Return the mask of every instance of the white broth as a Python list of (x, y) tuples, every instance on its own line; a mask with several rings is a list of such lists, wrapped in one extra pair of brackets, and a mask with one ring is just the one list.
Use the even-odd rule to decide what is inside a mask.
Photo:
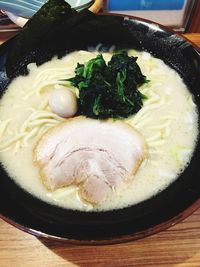
[[(30, 72), (28, 76), (16, 78), (8, 87), (0, 102), (0, 161), (12, 179), (20, 186), (35, 196), (47, 202), (60, 206), (72, 209), (85, 210), (107, 210), (120, 208), (135, 204), (151, 197), (164, 189), (178, 177), (190, 161), (195, 147), (198, 133), (198, 113), (191, 94), (178, 74), (160, 60), (145, 52), (138, 52), (130, 49), (128, 54), (139, 57), (137, 61), (143, 73), (151, 81), (138, 89), (147, 96), (142, 109), (137, 113), (124, 121), (139, 130), (144, 136), (148, 146), (149, 154), (148, 158), (141, 166), (128, 187), (115, 193), (103, 202), (97, 205), (88, 204), (80, 199), (77, 187), (71, 186), (50, 192), (43, 184), (37, 167), (33, 162), (33, 148), (42, 134), (47, 130), (65, 120), (52, 113), (48, 105), (49, 96), (52, 91), (53, 85), (66, 84), (63, 80), (74, 76), (74, 70), (78, 62), (84, 63), (96, 56), (98, 52), (77, 51), (70, 54), (59, 60), (55, 58), (39, 67), (34, 64), (29, 65)], [(102, 53), (107, 62), (111, 57), (112, 53)], [(76, 93), (76, 89), (72, 88)]]

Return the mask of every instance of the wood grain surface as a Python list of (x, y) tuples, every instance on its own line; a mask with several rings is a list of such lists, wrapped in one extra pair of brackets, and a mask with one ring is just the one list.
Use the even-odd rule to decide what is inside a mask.
[(200, 1), (198, 0), (196, 0), (195, 3), (194, 7), (192, 11), (192, 15), (188, 24), (189, 24), (189, 26), (187, 30), (187, 32), (194, 33), (194, 32), (199, 33), (200, 33)]
[[(16, 229), (0, 219), (0, 267), (60, 267), (64, 266), (69, 267), (124, 267), (128, 266), (135, 267), (183, 267), (200, 267), (200, 208), (192, 215), (180, 223), (174, 226), (169, 229), (155, 235), (137, 241), (114, 245), (96, 246), (78, 246), (39, 239), (35, 237)], [(200, 47), (200, 34), (188, 34), (187, 37)], [(3, 40), (0, 35), (0, 40), (5, 41)]]

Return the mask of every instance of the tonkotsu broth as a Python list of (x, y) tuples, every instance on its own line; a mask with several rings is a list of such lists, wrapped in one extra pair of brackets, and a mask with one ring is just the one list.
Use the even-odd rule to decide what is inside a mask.
[[(87, 210), (104, 210), (115, 209), (135, 204), (149, 198), (165, 188), (177, 178), (180, 173), (186, 167), (190, 160), (194, 149), (198, 133), (198, 116), (196, 107), (192, 99), (192, 96), (177, 73), (166, 65), (160, 60), (153, 57), (148, 52), (138, 52), (130, 49), (129, 55), (138, 56), (137, 61), (144, 75), (151, 81), (138, 89), (149, 98), (144, 101), (144, 107), (135, 115), (125, 120), (129, 124), (137, 128), (145, 137), (149, 148), (149, 157), (142, 165), (130, 184), (122, 190), (113, 194), (110, 198), (98, 205), (93, 206), (82, 201), (78, 194), (78, 190), (75, 186), (59, 189), (54, 192), (49, 192), (44, 186), (41, 181), (37, 167), (33, 163), (33, 149), (39, 138), (45, 131), (64, 120), (51, 112), (48, 105), (48, 97), (52, 89), (52, 84), (64, 84), (63, 79), (69, 78), (74, 76), (74, 70), (78, 62), (83, 63), (95, 57), (99, 52), (88, 52), (84, 51), (74, 52), (59, 60), (55, 58), (39, 67), (34, 64), (30, 64), (30, 74), (25, 77), (19, 77), (10, 84), (0, 102), (0, 160), (7, 171), (16, 183), (32, 194), (47, 202), (72, 209)], [(112, 57), (111, 53), (103, 53), (103, 56), (107, 62)]]

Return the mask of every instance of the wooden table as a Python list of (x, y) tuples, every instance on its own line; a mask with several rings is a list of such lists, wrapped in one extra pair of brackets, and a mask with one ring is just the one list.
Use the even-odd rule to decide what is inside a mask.
[[(0, 221), (0, 267), (61, 267), (59, 266), (73, 267), (77, 266), (82, 267), (123, 267), (127, 266), (136, 267), (166, 267), (170, 266), (177, 267), (200, 267), (200, 208), (195, 213), (185, 220), (167, 230), (153, 236), (140, 240), (123, 244), (100, 246), (76, 246), (68, 244), (58, 243), (51, 241), (45, 241), (18, 230), (1, 220)], [(200, 34), (188, 34), (187, 37), (200, 47)], [(4, 40), (0, 32), (0, 42)]]

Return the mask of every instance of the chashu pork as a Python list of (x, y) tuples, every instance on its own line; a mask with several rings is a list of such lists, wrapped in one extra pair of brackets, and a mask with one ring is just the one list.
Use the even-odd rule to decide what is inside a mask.
[(134, 175), (147, 154), (147, 149), (145, 141), (142, 135), (134, 128), (123, 122), (110, 120), (106, 121), (95, 120), (83, 117), (77, 117), (68, 120), (45, 133), (38, 142), (34, 150), (34, 160), (39, 168), (41, 177), (47, 189), (52, 191), (62, 187), (68, 186), (73, 184), (79, 186), (79, 193), (83, 200), (95, 204), (101, 203), (112, 193), (132, 180)]

